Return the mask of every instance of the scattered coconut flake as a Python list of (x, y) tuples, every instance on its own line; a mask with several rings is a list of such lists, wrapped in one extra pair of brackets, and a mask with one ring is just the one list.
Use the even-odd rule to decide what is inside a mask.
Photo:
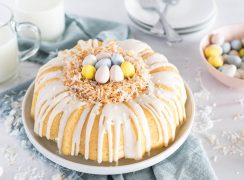
[(215, 143), (216, 139), (216, 135), (214, 134), (212, 134), (206, 133), (206, 136), (209, 141), (212, 145)]
[(217, 150), (225, 155), (237, 154), (241, 156), (243, 156), (244, 154), (244, 136), (242, 136), (242, 132), (238, 133), (233, 131), (223, 131), (221, 134), (221, 138), (216, 139), (214, 143), (213, 144), (213, 149)]
[(167, 41), (166, 40), (166, 44), (170, 47), (174, 46), (173, 45), (171, 42)]
[(242, 98), (235, 101), (238, 102), (242, 107), (244, 104), (244, 98)]
[(16, 149), (12, 147), (8, 146), (3, 148), (2, 147), (1, 152), (6, 160), (7, 160), (10, 165), (12, 165), (16, 162), (17, 152), (16, 154)]
[[(209, 142), (211, 144), (213, 149), (217, 150), (225, 155), (237, 154), (238, 155), (243, 156), (244, 154), (244, 131), (238, 132), (240, 133), (233, 131), (222, 131), (221, 136), (214, 134), (209, 133), (209, 130), (213, 127), (215, 122), (218, 122), (223, 120), (221, 119), (213, 119), (214, 113), (214, 108), (220, 107), (215, 102), (211, 105), (209, 105), (208, 101), (210, 98), (210, 94), (209, 92), (204, 86), (201, 79), (201, 71), (198, 71), (195, 81), (196, 80), (200, 86), (200, 90), (194, 93), (194, 95), (196, 102), (196, 117), (193, 126), (193, 132), (202, 134)], [(244, 115), (239, 113), (238, 113), (233, 116), (234, 121), (235, 120), (240, 119), (244, 119)], [(240, 105), (244, 105), (244, 99), (239, 99), (233, 102), (236, 103), (240, 103)], [(229, 103), (227, 104), (223, 104), (226, 105), (231, 104)], [(216, 158), (214, 157), (213, 161)]]
[(196, 117), (193, 126), (193, 131), (196, 133), (203, 133), (210, 129), (214, 126), (213, 123), (214, 122), (212, 118), (213, 114), (213, 107), (216, 107), (216, 103), (215, 103), (212, 105), (203, 105), (206, 104), (210, 97), (210, 93), (204, 86), (202, 82), (201, 76), (201, 72), (202, 71), (198, 70), (195, 79), (200, 86), (200, 90), (194, 93), (194, 98), (196, 102)]
[(197, 110), (198, 112), (196, 114), (195, 123), (193, 125), (193, 131), (199, 133), (203, 133), (212, 128), (213, 126), (212, 116), (213, 108), (210, 106), (199, 106), (201, 105), (197, 106)]
[(12, 124), (14, 120), (14, 116), (10, 115), (8, 116), (7, 116), (4, 122), (5, 130), (7, 133), (10, 133), (12, 128)]
[(35, 167), (29, 166), (28, 166), (23, 165), (18, 167), (18, 172), (15, 174), (14, 179), (15, 180), (24, 180), (28, 179), (35, 180), (40, 180), (44, 179), (44, 170), (41, 170), (41, 171)]
[(31, 145), (30, 141), (26, 140), (21, 140), (21, 145), (23, 148), (27, 148), (31, 147)]
[(52, 175), (52, 180), (63, 180), (64, 178), (62, 173), (59, 173)]
[(237, 113), (233, 116), (233, 120), (235, 120), (244, 119), (244, 114)]

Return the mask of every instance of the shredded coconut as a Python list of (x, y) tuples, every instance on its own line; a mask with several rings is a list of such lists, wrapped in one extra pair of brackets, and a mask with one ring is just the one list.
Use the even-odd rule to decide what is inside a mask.
[(206, 133), (206, 137), (212, 145), (215, 144), (216, 140), (216, 138), (217, 138), (215, 134), (212, 134)]
[(244, 104), (244, 98), (242, 98), (235, 101), (238, 102), (242, 107)]
[(241, 156), (243, 156), (244, 154), (244, 136), (242, 136), (242, 132), (238, 133), (233, 131), (223, 131), (220, 136), (222, 137), (220, 138), (216, 138), (217, 136), (213, 134), (213, 135), (206, 134), (206, 136), (208, 139), (213, 148), (213, 149), (217, 150), (225, 155), (237, 154)]
[(244, 119), (244, 114), (237, 113), (237, 115), (236, 113), (233, 117), (233, 121), (234, 120)]
[(44, 179), (44, 174), (45, 174), (43, 170), (41, 171), (36, 168), (37, 167), (27, 166), (27, 167), (23, 165), (19, 167), (18, 168), (18, 172), (15, 174), (14, 179), (15, 180), (24, 180), (28, 179), (33, 180), (40, 180)]
[(4, 157), (10, 165), (12, 165), (16, 162), (17, 152), (16, 154), (16, 149), (12, 147), (6, 146), (8, 147), (1, 148), (1, 153), (2, 153)]
[[(215, 107), (216, 108), (220, 107), (214, 102), (213, 104), (209, 104), (208, 101), (210, 98), (210, 93), (204, 86), (201, 79), (201, 71), (198, 71), (198, 73), (195, 79), (200, 86), (200, 90), (194, 93), (194, 95), (196, 102), (196, 116), (193, 127), (193, 132), (199, 134), (203, 135), (209, 142), (212, 146), (213, 149), (216, 150), (225, 155), (237, 154), (238, 155), (243, 156), (244, 152), (244, 131), (239, 132), (235, 131), (224, 131), (220, 132), (220, 135), (211, 133), (208, 131), (214, 127), (214, 123), (223, 120), (221, 119), (213, 119)], [(244, 114), (237, 113), (233, 116), (233, 120), (235, 120), (244, 119)], [(243, 106), (244, 100), (244, 99), (237, 99), (239, 100), (235, 100), (231, 103), (238, 103)], [(215, 163), (217, 160), (217, 156), (215, 157), (214, 155), (213, 160)], [(224, 105), (228, 105), (226, 104), (222, 104), (222, 106)]]
[[(69, 56), (62, 55), (66, 64), (64, 68), (64, 76), (65, 74), (64, 82), (65, 86), (70, 90), (71, 94), (73, 94), (81, 100), (89, 104), (100, 103), (105, 103), (114, 102), (112, 103), (121, 102), (126, 102), (139, 96), (143, 94), (148, 94), (150, 89), (150, 74), (142, 58), (144, 54), (136, 54), (132, 52), (123, 50), (122, 48), (118, 47), (114, 40), (100, 46), (94, 47), (85, 48), (81, 49), (78, 45), (70, 50), (66, 50), (62, 53), (69, 54)], [(125, 60), (131, 62), (134, 66), (136, 71), (134, 76), (130, 78), (127, 78), (122, 81), (118, 82), (109, 82), (105, 84), (100, 84), (95, 81), (85, 79), (81, 74), (82, 62), (85, 57), (90, 54), (97, 54), (101, 52), (116, 53), (121, 54)]]
[(59, 173), (52, 175), (52, 180), (64, 180), (63, 174), (62, 173)]

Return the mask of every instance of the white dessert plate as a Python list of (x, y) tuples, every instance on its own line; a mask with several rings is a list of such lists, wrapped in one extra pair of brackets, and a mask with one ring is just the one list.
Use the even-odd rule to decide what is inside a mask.
[[(213, 18), (212, 16), (211, 19), (206, 22), (203, 23), (203, 24), (189, 28), (175, 29), (178, 33), (182, 35), (187, 34), (188, 34), (200, 31), (201, 30), (206, 29), (212, 26), (215, 22), (216, 18), (216, 14), (213, 14)], [(129, 19), (134, 23), (135, 28), (136, 28), (148, 34), (151, 34), (152, 36), (152, 32), (150, 30), (151, 28), (152, 27), (141, 22), (136, 19), (135, 19), (128, 14)], [(159, 33), (158, 36), (165, 36), (163, 32), (161, 33)]]
[[(167, 12), (166, 17), (168, 21), (174, 29), (190, 28), (191, 27), (203, 24), (205, 22), (206, 22), (212, 18), (213, 14), (215, 14), (217, 10), (215, 1), (213, 0), (206, 0), (202, 1), (192, 0), (178, 0), (180, 1), (176, 4), (169, 7)], [(158, 14), (156, 12), (148, 10), (143, 9), (140, 5), (138, 0), (125, 0), (125, 7), (129, 15), (135, 19), (136, 19), (148, 25), (153, 26), (155, 25), (159, 18)]]
[(30, 115), (32, 99), (34, 87), (34, 83), (32, 83), (28, 89), (25, 96), (23, 101), (22, 114), (23, 122), (26, 133), (28, 137), (31, 142), (39, 152), (52, 161), (64, 167), (81, 172), (92, 174), (107, 175), (126, 173), (137, 171), (154, 165), (170, 156), (184, 143), (188, 136), (190, 132), (192, 127), (195, 109), (193, 96), (188, 86), (186, 85), (187, 92), (186, 113), (186, 120), (184, 124), (177, 130), (176, 138), (174, 142), (166, 148), (164, 148), (150, 151), (150, 156), (146, 155), (142, 160), (136, 161), (137, 160), (123, 159), (119, 160), (118, 164), (114, 163), (104, 163), (98, 164), (96, 161), (86, 160), (81, 156), (66, 156), (59, 154), (56, 143), (40, 137), (34, 133), (34, 121)]

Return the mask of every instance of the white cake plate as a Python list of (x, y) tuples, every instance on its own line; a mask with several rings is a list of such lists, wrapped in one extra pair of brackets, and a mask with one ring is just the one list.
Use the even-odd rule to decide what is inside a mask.
[(22, 117), (25, 130), (28, 137), (31, 142), (39, 152), (52, 161), (64, 167), (81, 172), (92, 174), (105, 175), (109, 175), (127, 173), (137, 171), (154, 165), (165, 159), (171, 155), (184, 143), (188, 136), (191, 130), (193, 122), (195, 109), (193, 96), (188, 86), (186, 85), (187, 92), (186, 113), (186, 121), (177, 131), (176, 137), (174, 142), (166, 148), (164, 148), (150, 151), (150, 156), (146, 154), (143, 159), (138, 161), (134, 160), (126, 159), (121, 159), (118, 164), (114, 163), (104, 163), (98, 164), (96, 161), (86, 160), (81, 156), (66, 156), (59, 154), (56, 143), (48, 140), (46, 138), (42, 138), (38, 136), (34, 133), (34, 121), (30, 115), (34, 86), (33, 82), (28, 89), (24, 98), (22, 109)]

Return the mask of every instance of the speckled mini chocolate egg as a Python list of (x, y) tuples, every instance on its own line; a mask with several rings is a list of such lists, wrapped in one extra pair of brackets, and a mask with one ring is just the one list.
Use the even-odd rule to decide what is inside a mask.
[(244, 48), (241, 48), (239, 51), (239, 55), (240, 57), (244, 57)]
[(217, 69), (219, 70), (219, 71), (230, 77), (234, 77), (236, 73), (237, 69), (235, 65), (230, 65), (226, 64), (221, 67)]
[(110, 72), (108, 66), (104, 65), (100, 67), (99, 67), (96, 72), (95, 76), (95, 80), (99, 83), (104, 84), (107, 82), (108, 82), (110, 76)]
[(212, 56), (208, 58), (208, 62), (213, 66), (216, 68), (221, 67), (223, 64), (223, 60), (222, 56)]
[(241, 41), (243, 48), (244, 46), (244, 38), (242, 38)]
[(221, 45), (223, 52), (224, 53), (229, 53), (231, 49), (231, 47), (230, 43), (226, 42)]
[(212, 44), (216, 44), (220, 45), (224, 43), (225, 38), (223, 34), (222, 33), (218, 33), (216, 34), (212, 34), (210, 40)]
[(204, 51), (205, 56), (208, 58), (212, 56), (217, 56), (221, 55), (223, 51), (222, 52), (222, 48), (218, 45), (217, 45), (213, 44), (215, 45), (210, 45), (205, 48)]
[(113, 65), (110, 70), (110, 81), (113, 82), (118, 82), (124, 80), (124, 75), (122, 70), (120, 66), (118, 65)]
[(83, 66), (88, 65), (95, 65), (97, 61), (97, 60), (96, 56), (95, 56), (91, 54), (87, 56), (86, 56), (83, 61), (82, 64)]
[(242, 46), (241, 41), (237, 39), (233, 40), (231, 42), (231, 48), (235, 50), (240, 50)]
[(241, 58), (238, 56), (233, 55), (229, 55), (225, 58), (227, 58), (226, 61), (228, 64), (232, 64), (238, 67), (240, 67), (240, 66), (242, 62)]
[(127, 78), (132, 77), (135, 73), (135, 68), (133, 64), (127, 61), (126, 61), (121, 64), (121, 68), (123, 72), (125, 78)]
[(96, 57), (98, 61), (105, 58), (111, 58), (111, 54), (107, 52), (101, 52), (97, 54)]
[(232, 55), (239, 56), (239, 52), (236, 50), (231, 50), (229, 53), (229, 55)]
[(120, 54), (113, 54), (111, 58), (112, 64), (115, 65), (121, 65), (124, 61), (124, 59), (122, 55)]
[(227, 60), (228, 54), (223, 54), (222, 56), (224, 63), (227, 63)]
[(96, 71), (95, 67), (92, 65), (88, 64), (82, 67), (82, 69), (81, 73), (83, 74), (81, 75), (87, 79), (92, 80), (94, 78)]
[(239, 68), (244, 70), (244, 62), (241, 63)]
[(102, 66), (107, 66), (109, 69), (111, 67), (111, 63), (112, 64), (110, 59), (109, 58), (105, 58), (100, 60), (95, 64), (95, 68), (97, 69), (101, 67)]
[(234, 77), (241, 79), (244, 79), (244, 69), (237, 69), (237, 70)]

